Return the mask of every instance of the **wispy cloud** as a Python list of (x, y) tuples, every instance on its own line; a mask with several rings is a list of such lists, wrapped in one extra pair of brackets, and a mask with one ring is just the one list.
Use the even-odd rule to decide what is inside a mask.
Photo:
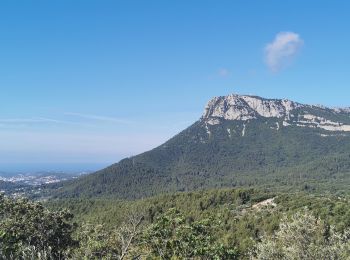
[(277, 72), (288, 64), (299, 51), (304, 42), (298, 34), (293, 32), (281, 32), (276, 35), (274, 41), (266, 45), (265, 50), (265, 61), (267, 65), (272, 72)]
[(228, 77), (230, 75), (230, 71), (226, 68), (220, 68), (218, 72), (219, 77)]
[(61, 120), (52, 118), (40, 117), (32, 117), (30, 118), (0, 118), (0, 128), (6, 129), (11, 128), (19, 129), (26, 128), (24, 129), (35, 127), (59, 126), (65, 126), (63, 127), (70, 126), (83, 126), (88, 127), (93, 126), (93, 125), (75, 121)]
[(24, 124), (41, 123), (67, 123), (67, 122), (49, 118), (39, 117), (35, 117), (37, 118), (0, 118), (0, 123), (3, 124)]
[(79, 117), (84, 119), (95, 120), (100, 121), (117, 123), (124, 124), (129, 124), (133, 122), (125, 119), (112, 117), (107, 116), (95, 115), (90, 114), (72, 113), (65, 113), (65, 115), (70, 116)]

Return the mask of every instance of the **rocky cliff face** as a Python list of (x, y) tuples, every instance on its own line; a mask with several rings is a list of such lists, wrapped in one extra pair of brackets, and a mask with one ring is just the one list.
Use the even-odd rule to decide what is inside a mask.
[(265, 99), (259, 97), (251, 96), (239, 95), (231, 94), (231, 95), (219, 97), (216, 97), (209, 101), (204, 111), (203, 118), (221, 118), (227, 120), (244, 120), (255, 119), (260, 116), (265, 117), (275, 117), (279, 118), (284, 117), (289, 115), (290, 111), (302, 105), (298, 104), (289, 100)]
[(350, 112), (349, 108), (341, 108), (333, 109), (322, 106), (305, 105), (285, 99), (266, 99), (256, 96), (240, 95), (232, 94), (227, 96), (215, 97), (211, 100), (210, 100), (206, 106), (201, 120), (207, 125), (217, 125), (223, 120), (230, 120), (247, 121), (262, 118), (260, 119), (275, 118), (278, 120), (277, 131), (280, 127), (297, 126), (301, 127), (318, 128), (329, 131), (337, 131), (350, 132)]

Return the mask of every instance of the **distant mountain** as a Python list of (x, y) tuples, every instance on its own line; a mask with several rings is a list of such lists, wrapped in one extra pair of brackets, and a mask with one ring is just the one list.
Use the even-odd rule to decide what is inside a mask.
[(283, 99), (267, 99), (255, 96), (239, 95), (216, 97), (209, 101), (201, 118), (192, 125), (162, 145), (152, 150), (121, 161), (102, 170), (66, 183), (54, 195), (62, 197), (96, 196), (112, 196), (125, 199), (134, 199), (161, 193), (219, 187), (252, 186), (260, 186), (272, 189), (284, 188), (311, 189), (342, 189), (350, 179), (350, 108), (329, 108), (317, 105), (306, 105)]

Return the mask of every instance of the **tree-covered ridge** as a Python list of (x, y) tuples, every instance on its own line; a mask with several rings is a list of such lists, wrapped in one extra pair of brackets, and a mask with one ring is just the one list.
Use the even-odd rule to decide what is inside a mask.
[[(320, 129), (292, 126), (276, 128), (276, 123), (283, 124), (277, 118), (251, 120), (246, 122), (238, 121), (225, 121), (217, 125), (207, 125), (202, 121), (197, 122), (162, 145), (148, 152), (123, 160), (118, 163), (98, 172), (64, 184), (54, 195), (58, 197), (80, 197), (111, 196), (122, 199), (135, 199), (169, 192), (186, 191), (211, 188), (234, 187), (265, 187), (277, 190), (303, 190), (305, 183), (315, 190), (325, 190), (334, 191), (333, 185), (340, 187), (350, 182), (350, 136), (344, 132), (331, 132)], [(345, 191), (341, 187), (338, 192)], [(334, 117), (345, 116), (340, 114)]]

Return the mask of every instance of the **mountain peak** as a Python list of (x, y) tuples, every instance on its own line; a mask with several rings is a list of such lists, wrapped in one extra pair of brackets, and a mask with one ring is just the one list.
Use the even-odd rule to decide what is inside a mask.
[(207, 125), (217, 125), (223, 120), (247, 121), (260, 118), (264, 119), (271, 118), (278, 120), (281, 125), (286, 127), (291, 126), (314, 128), (318, 128), (329, 131), (350, 132), (350, 108), (344, 108), (331, 109), (320, 105), (305, 105), (286, 99), (268, 99), (256, 96), (249, 95), (245, 95), (229, 94), (231, 95), (215, 97), (208, 102), (206, 106), (201, 120)]
[(217, 118), (215, 119), (236, 120), (243, 120), (255, 119), (259, 117), (267, 117), (265, 118), (274, 117), (279, 118), (289, 116), (290, 111), (301, 106), (301, 104), (285, 99), (267, 99), (256, 96), (231, 94), (226, 96), (215, 97), (209, 101), (205, 108), (202, 118), (205, 119), (210, 119)]

